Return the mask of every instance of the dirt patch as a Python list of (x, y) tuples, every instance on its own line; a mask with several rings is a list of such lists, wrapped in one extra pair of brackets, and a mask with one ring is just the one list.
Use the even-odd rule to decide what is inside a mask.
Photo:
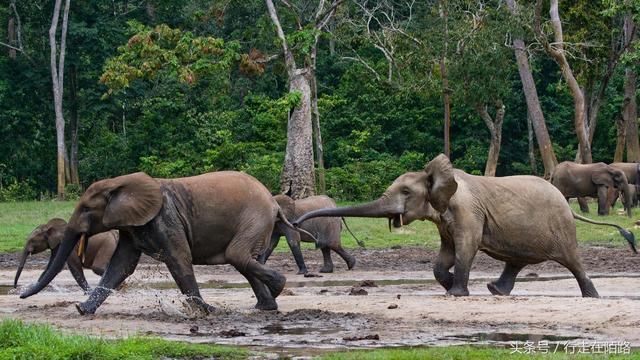
[[(275, 253), (267, 264), (288, 276), (287, 288), (278, 299), (279, 311), (258, 311), (253, 308), (256, 301), (245, 279), (229, 266), (196, 266), (195, 271), (204, 299), (218, 309), (214, 313), (204, 316), (192, 310), (177, 289), (165, 266), (146, 257), (122, 288), (114, 293), (92, 316), (79, 316), (74, 303), (87, 299), (66, 269), (42, 292), (26, 300), (18, 299), (19, 290), (11, 289), (17, 261), (16, 254), (0, 255), (0, 318), (19, 318), (29, 321), (46, 322), (58, 327), (110, 337), (146, 334), (181, 340), (250, 346), (290, 354), (298, 349), (331, 349), (349, 347), (408, 346), (471, 343), (504, 343), (526, 339), (553, 341), (627, 341), (633, 346), (640, 346), (640, 270), (640, 256), (634, 256), (629, 250), (589, 247), (581, 250), (585, 266), (602, 298), (598, 299), (581, 298), (577, 283), (566, 269), (549, 262), (525, 268), (510, 297), (491, 296), (485, 284), (498, 277), (503, 264), (482, 254), (478, 255), (471, 273), (470, 296), (459, 298), (444, 296), (445, 290), (433, 279), (432, 268), (435, 252), (419, 248), (402, 248), (394, 250), (354, 250), (358, 263), (353, 271), (346, 271), (346, 265), (336, 258), (334, 273), (311, 279), (297, 274), (297, 269), (289, 253)], [(22, 275), (20, 284), (24, 286), (37, 279), (49, 258), (43, 255), (31, 260)], [(304, 251), (308, 269), (318, 270), (323, 264), (320, 251)], [(350, 296), (351, 289), (366, 290), (367, 296)], [(85, 270), (90, 284), (96, 285), (98, 277)]]

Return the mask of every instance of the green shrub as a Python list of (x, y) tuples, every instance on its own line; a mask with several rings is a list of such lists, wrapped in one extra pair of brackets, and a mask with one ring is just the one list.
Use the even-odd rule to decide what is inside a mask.
[(14, 179), (1, 189), (0, 190), (0, 202), (12, 202), (33, 200), (37, 199), (37, 193), (29, 180), (20, 182)]
[(68, 200), (75, 200), (79, 199), (83, 192), (82, 186), (77, 184), (67, 184), (65, 187), (65, 199)]

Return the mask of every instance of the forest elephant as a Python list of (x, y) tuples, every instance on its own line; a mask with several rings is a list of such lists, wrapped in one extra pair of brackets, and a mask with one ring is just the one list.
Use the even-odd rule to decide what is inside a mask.
[[(611, 163), (609, 166), (622, 170), (627, 178), (628, 184), (627, 188), (630, 193), (631, 201), (631, 207), (638, 207), (638, 195), (640, 195), (638, 189), (640, 186), (640, 163), (625, 163), (619, 162), (617, 163)], [(627, 201), (624, 197), (624, 193), (621, 191), (615, 194), (612, 201), (611, 206), (615, 205), (615, 201), (617, 200), (619, 194), (622, 202)]]
[[(579, 164), (574, 162), (566, 161), (557, 165), (551, 175), (551, 182), (563, 195), (567, 199), (575, 197), (593, 197), (598, 199), (598, 215), (609, 215), (609, 206), (612, 200), (612, 195), (618, 191), (622, 192), (625, 200), (623, 203), (628, 216), (631, 216), (631, 195), (628, 190), (628, 181), (625, 173), (621, 170), (601, 162), (589, 164)], [(588, 207), (585, 202), (580, 202), (581, 211), (588, 212)]]
[[(574, 213), (558, 189), (543, 179), (533, 176), (486, 177), (471, 175), (453, 167), (448, 158), (441, 154), (428, 163), (423, 171), (406, 173), (397, 178), (377, 200), (360, 205), (331, 209), (323, 209), (310, 212), (295, 221), (294, 225), (303, 223), (307, 219), (323, 216), (345, 216), (389, 218), (389, 226), (399, 227), (417, 220), (429, 220), (436, 224), (441, 240), (441, 247), (433, 268), (436, 280), (447, 290), (447, 295), (464, 296), (469, 294), (468, 288), (469, 272), (474, 258), (478, 250), (506, 263), (500, 278), (488, 284), (488, 288), (493, 295), (509, 295), (513, 288), (516, 276), (526, 265), (539, 263), (548, 260), (556, 261), (570, 270), (577, 280), (583, 296), (597, 297), (598, 293), (583, 268), (577, 249), (575, 219), (617, 227), (635, 251), (635, 240), (632, 233), (616, 225), (592, 221)], [(449, 270), (454, 267), (453, 275)]]
[(81, 314), (93, 314), (115, 288), (134, 272), (142, 252), (165, 263), (181, 292), (188, 297), (187, 302), (206, 314), (214, 309), (202, 299), (194, 274), (193, 265), (231, 264), (247, 279), (257, 299), (256, 309), (277, 310), (276, 298), (284, 288), (286, 280), (284, 276), (254, 260), (267, 247), (276, 219), (290, 224), (265, 186), (253, 177), (241, 172), (221, 171), (190, 177), (171, 179), (158, 179), (141, 172), (98, 181), (92, 184), (81, 197), (68, 223), (61, 245), (52, 263), (36, 284), (19, 295), (24, 299), (39, 292), (58, 274), (75, 245), (94, 234), (113, 229), (119, 229), (120, 240), (109, 264), (97, 287), (93, 289), (86, 301), (75, 305)]
[[(300, 248), (300, 241), (316, 243), (316, 247), (321, 249), (323, 256), (323, 265), (319, 272), (324, 273), (332, 273), (334, 267), (331, 256), (331, 250), (337, 253), (346, 263), (350, 271), (354, 266), (357, 260), (342, 248), (341, 241), (341, 232), (342, 226), (340, 218), (322, 218), (311, 220), (302, 225), (301, 228), (314, 235), (317, 241), (303, 233), (299, 233), (290, 229), (279, 221), (275, 224), (271, 239), (270, 246), (262, 253), (258, 259), (261, 263), (265, 263), (279, 242), (280, 237), (285, 236), (299, 270), (297, 274), (306, 274), (308, 270), (305, 264)], [(276, 195), (274, 197), (286, 217), (291, 220), (295, 219), (310, 211), (323, 208), (335, 208), (336, 204), (334, 200), (325, 195), (307, 197), (303, 199), (295, 200), (286, 195)], [(356, 238), (359, 245), (364, 245)]]
[[(92, 269), (95, 274), (102, 276), (118, 243), (118, 231), (114, 230), (93, 235), (88, 239), (86, 248), (81, 249), (77, 246), (67, 259), (67, 265), (72, 275), (80, 287), (86, 292), (90, 289), (83, 272), (83, 268)], [(28, 256), (42, 252), (48, 249), (52, 251), (47, 265), (47, 269), (51, 266), (52, 262), (55, 257), (67, 226), (67, 222), (59, 218), (53, 218), (46, 223), (36, 227), (27, 238), (19, 263), (14, 281), (14, 288), (16, 287), (20, 276), (26, 262)]]

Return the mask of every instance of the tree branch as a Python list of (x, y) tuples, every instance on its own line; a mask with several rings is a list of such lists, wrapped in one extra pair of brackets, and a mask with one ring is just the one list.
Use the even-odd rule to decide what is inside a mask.
[(285, 62), (289, 76), (293, 75), (296, 68), (295, 60), (292, 53), (288, 47), (285, 36), (274, 5), (272, 0), (265, 0), (271, 20), (276, 27), (276, 31), (277, 35), (280, 40), (282, 45)]

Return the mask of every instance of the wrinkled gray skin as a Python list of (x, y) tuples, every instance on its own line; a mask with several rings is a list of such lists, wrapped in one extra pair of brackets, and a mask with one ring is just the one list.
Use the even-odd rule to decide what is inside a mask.
[[(468, 287), (469, 271), (478, 250), (506, 263), (503, 273), (498, 280), (488, 284), (489, 291), (496, 295), (508, 295), (513, 288), (516, 276), (524, 266), (550, 260), (556, 261), (569, 269), (577, 279), (583, 296), (597, 297), (598, 293), (585, 273), (578, 253), (574, 217), (582, 220), (586, 219), (573, 213), (561, 193), (546, 180), (532, 176), (487, 177), (470, 175), (461, 170), (453, 168), (448, 158), (441, 154), (426, 165), (425, 171), (405, 173), (395, 180), (378, 200), (355, 206), (312, 211), (295, 220), (294, 225), (303, 223), (307, 219), (323, 216), (362, 217), (375, 217), (388, 218), (395, 228), (419, 220), (429, 220), (436, 224), (441, 238), (441, 248), (434, 266), (434, 276), (450, 295), (465, 296), (469, 294)], [(448, 272), (454, 266), (454, 274)]]
[[(640, 195), (638, 189), (640, 186), (640, 164), (636, 163), (623, 163), (613, 163), (609, 166), (623, 171), (628, 180), (628, 184), (627, 188), (630, 194), (631, 200), (631, 207), (638, 207), (638, 195)], [(624, 196), (624, 193), (620, 191), (614, 196), (610, 206), (614, 206), (617, 199), (619, 196), (624, 205), (626, 200)]]
[[(80, 287), (85, 291), (89, 291), (90, 289), (83, 272), (83, 268), (92, 269), (95, 274), (102, 276), (105, 271), (118, 242), (118, 231), (114, 230), (93, 235), (89, 238), (84, 253), (83, 261), (77, 253), (77, 245), (67, 259), (67, 265), (74, 278)], [(41, 224), (32, 231), (26, 241), (14, 281), (14, 288), (16, 287), (21, 273), (29, 255), (40, 253), (48, 249), (51, 250), (51, 255), (46, 269), (50, 267), (55, 257), (67, 226), (67, 222), (63, 219), (55, 218), (45, 224)]]
[[(560, 190), (566, 199), (577, 197), (593, 197), (598, 199), (598, 215), (609, 215), (609, 205), (612, 199), (612, 195), (618, 191), (622, 191), (625, 199), (624, 203), (628, 216), (631, 216), (631, 195), (628, 190), (628, 181), (624, 172), (619, 169), (610, 166), (604, 163), (580, 164), (574, 162), (566, 161), (556, 166), (551, 176), (551, 183)], [(581, 212), (589, 212), (586, 202), (580, 201)]]
[(80, 314), (93, 314), (114, 288), (118, 287), (135, 269), (142, 252), (165, 263), (182, 293), (188, 296), (191, 304), (207, 314), (214, 309), (201, 298), (192, 265), (231, 264), (248, 280), (257, 298), (256, 309), (277, 310), (276, 298), (285, 286), (286, 278), (253, 259), (267, 246), (275, 221), (285, 218), (269, 191), (258, 180), (242, 172), (222, 171), (191, 177), (172, 179), (155, 179), (144, 173), (136, 173), (96, 182), (89, 187), (80, 199), (70, 219), (58, 252), (52, 264), (37, 283), (20, 295), (22, 299), (39, 292), (59, 273), (70, 253), (83, 234), (89, 236), (112, 229), (119, 229), (121, 239), (99, 284), (91, 293), (86, 301), (76, 305)]
[[(293, 231), (280, 222), (276, 222), (271, 238), (270, 246), (259, 256), (258, 261), (264, 264), (267, 260), (277, 245), (281, 236), (285, 236), (299, 269), (298, 274), (306, 274), (308, 270), (305, 264), (300, 248), (300, 241), (309, 242), (316, 242), (316, 247), (321, 249), (323, 256), (324, 263), (319, 272), (324, 273), (332, 273), (334, 267), (331, 256), (331, 250), (335, 251), (346, 263), (350, 271), (356, 263), (356, 259), (342, 248), (340, 236), (342, 227), (341, 218), (317, 218), (304, 223), (301, 228), (314, 235), (317, 241), (305, 234)], [(335, 201), (329, 197), (324, 195), (307, 197), (303, 199), (295, 200), (286, 195), (275, 195), (275, 199), (288, 219), (295, 219), (310, 211), (323, 208), (336, 208)]]

